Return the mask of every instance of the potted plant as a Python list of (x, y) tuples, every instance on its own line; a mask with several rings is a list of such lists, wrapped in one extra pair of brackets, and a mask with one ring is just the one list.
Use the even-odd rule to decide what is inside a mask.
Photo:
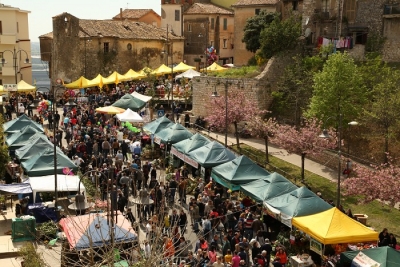
[(22, 259), (21, 266), (24, 267), (38, 267), (47, 266), (43, 259), (41, 254), (36, 251), (36, 249), (32, 243), (28, 242), (26, 242), (20, 249), (18, 253), (19, 253), (19, 257), (23, 258)]

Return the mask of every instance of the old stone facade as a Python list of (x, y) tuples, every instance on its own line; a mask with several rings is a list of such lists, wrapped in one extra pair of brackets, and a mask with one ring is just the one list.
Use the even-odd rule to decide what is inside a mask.
[(261, 109), (268, 110), (269, 107), (272, 101), (272, 91), (275, 90), (278, 81), (283, 73), (285, 68), (292, 60), (292, 56), (288, 55), (283, 57), (275, 57), (271, 58), (262, 73), (253, 79), (226, 79), (211, 77), (196, 77), (192, 80), (193, 90), (193, 107), (192, 111), (194, 116), (203, 116), (205, 117), (209, 115), (212, 97), (211, 96), (215, 89), (219, 95), (224, 96), (225, 92), (225, 83), (228, 83), (228, 93), (233, 94), (237, 91), (245, 91), (246, 97)]
[[(166, 31), (155, 26), (140, 22), (104, 20), (105, 21), (82, 20), (67, 13), (64, 13), (53, 18), (53, 32), (40, 37), (41, 46), (42, 60), (49, 62), (50, 72), (53, 83), (56, 78), (60, 78), (67, 82), (75, 80), (82, 76), (92, 79), (99, 74), (105, 77), (115, 71), (122, 74), (126, 72), (130, 69), (139, 70), (145, 67), (155, 68), (165, 62), (165, 54), (162, 52), (166, 50), (167, 44)], [(168, 39), (171, 44), (174, 58), (179, 62), (183, 60), (183, 38), (170, 34)]]

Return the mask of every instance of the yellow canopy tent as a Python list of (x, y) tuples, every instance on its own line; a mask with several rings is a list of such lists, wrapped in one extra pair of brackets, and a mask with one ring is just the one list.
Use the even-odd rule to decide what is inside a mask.
[(138, 72), (138, 74), (146, 76), (146, 77), (150, 74), (152, 74), (153, 70), (148, 67), (144, 67), (143, 69)]
[(99, 86), (101, 88), (103, 85), (103, 79), (105, 78), (100, 75), (102, 74), (98, 74), (94, 79), (88, 81), (87, 87), (92, 87)]
[(90, 87), (89, 85), (88, 87), (89, 80), (82, 76), (80, 78), (75, 81), (72, 82), (68, 84), (64, 84), (65, 87), (71, 89), (76, 89)]
[(17, 87), (17, 91), (20, 92), (28, 92), (35, 91), (36, 89), (36, 87), (27, 83), (23, 80), (22, 79), (19, 83), (18, 81)]
[(134, 80), (144, 78), (147, 76), (145, 75), (143, 75), (138, 73), (131, 69), (123, 75), (125, 77), (122, 81)]
[(164, 64), (163, 64), (160, 66), (151, 73), (151, 74), (158, 75), (170, 74), (172, 71), (172, 69), (168, 67)]
[(214, 63), (206, 68), (204, 68), (200, 71), (204, 71), (202, 72), (207, 71), (207, 72), (220, 71), (227, 70), (227, 68), (225, 68), (219, 65), (215, 62)]
[(4, 86), (0, 85), (0, 95), (3, 95), (8, 93), (9, 92), (5, 92), (3, 87)]
[(173, 68), (173, 72), (184, 72), (190, 69), (194, 69), (197, 67), (191, 66), (190, 66), (182, 62), (181, 61), (178, 65)]
[(314, 239), (323, 244), (355, 243), (371, 241), (378, 241), (378, 233), (368, 228), (362, 224), (352, 219), (335, 207), (323, 212), (308, 216), (298, 217), (294, 217), (292, 220), (292, 225), (311, 236)]
[(120, 114), (125, 112), (125, 109), (120, 108), (112, 106), (107, 106), (105, 107), (100, 107), (95, 110), (95, 111), (99, 113), (110, 114)]
[(103, 78), (103, 84), (117, 84), (121, 82), (125, 77), (125, 76), (118, 73), (119, 72), (114, 71), (111, 75), (106, 78)]

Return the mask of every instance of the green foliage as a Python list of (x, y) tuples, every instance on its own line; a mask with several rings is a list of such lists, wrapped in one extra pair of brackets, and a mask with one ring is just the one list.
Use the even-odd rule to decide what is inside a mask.
[(48, 266), (43, 259), (42, 254), (37, 252), (36, 249), (32, 243), (28, 242), (27, 242), (20, 248), (19, 253), (20, 257), (22, 257), (24, 261), (24, 266), (27, 267), (43, 267)]
[(84, 185), (86, 194), (92, 197), (95, 197), (97, 192), (96, 188), (92, 181), (88, 178), (81, 175), (83, 174), (79, 173), (78, 174), (83, 185)]
[(332, 127), (337, 127), (339, 115), (341, 113), (343, 120), (343, 125), (347, 125), (347, 123), (356, 118), (362, 113), (363, 106), (366, 100), (366, 94), (365, 89), (360, 71), (352, 58), (346, 53), (336, 53), (329, 56), (322, 70), (314, 75), (313, 95), (308, 109), (305, 116), (312, 118), (317, 118), (325, 122), (324, 126), (327, 128)]
[(279, 14), (275, 14), (274, 19), (266, 28), (262, 30), (260, 37), (260, 41), (261, 45), (260, 50), (261, 55), (265, 58), (270, 58), (275, 55), (281, 52), (294, 49), (298, 43), (298, 39), (301, 34), (301, 22), (298, 17), (292, 16), (285, 20), (281, 20)]
[(383, 48), (383, 46), (385, 42), (385, 37), (378, 33), (372, 32), (373, 33), (369, 33), (368, 36), (367, 41), (365, 46), (365, 50), (367, 53), (371, 53), (375, 55), (380, 54)]
[(313, 91), (313, 76), (315, 72), (322, 69), (323, 62), (320, 56), (308, 57), (295, 56), (293, 64), (287, 66), (278, 84), (278, 90), (272, 93), (273, 99), (272, 104), (270, 109), (273, 113), (273, 117), (276, 117), (278, 120), (283, 117), (289, 119), (295, 125), (299, 125), (303, 110), (305, 110), (309, 104), (310, 99)]
[(37, 227), (37, 231), (38, 231), (47, 238), (50, 239), (50, 238), (54, 238), (57, 232), (58, 227), (57, 226), (53, 221), (51, 221), (43, 223)]
[(225, 78), (251, 78), (255, 77), (260, 74), (260, 70), (259, 67), (255, 66), (242, 66), (244, 67), (236, 68), (231, 68), (227, 70), (219, 72), (212, 72), (207, 75), (210, 76)]
[(253, 57), (252, 57), (249, 59), (247, 64), (250, 66), (256, 66), (257, 65), (257, 61), (254, 55)]
[(267, 11), (266, 10), (262, 10), (259, 14), (252, 17), (248, 19), (244, 28), (244, 32), (242, 42), (246, 43), (246, 49), (251, 52), (255, 53), (261, 46), (260, 41), (260, 34), (265, 27), (274, 20), (276, 14), (272, 13), (267, 13)]
[[(8, 152), (8, 147), (2, 141), (2, 143), (0, 146), (0, 177), (4, 177), (6, 170), (6, 166), (10, 159)], [(0, 138), (1, 140), (5, 140), (4, 134), (3, 127), (0, 127)], [(4, 119), (2, 115), (0, 115), (0, 124), (3, 125), (4, 123)]]

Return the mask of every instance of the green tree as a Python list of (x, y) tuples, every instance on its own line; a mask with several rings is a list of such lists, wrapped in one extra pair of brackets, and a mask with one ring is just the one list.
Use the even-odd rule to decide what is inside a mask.
[(376, 130), (382, 134), (384, 138), (384, 163), (388, 163), (389, 143), (390, 137), (398, 125), (400, 120), (400, 72), (389, 67), (384, 63), (374, 75), (379, 77), (380, 82), (375, 83), (372, 88), (371, 96), (372, 100), (366, 107), (364, 111), (366, 116), (365, 119), (376, 127)]
[(265, 10), (261, 10), (259, 14), (248, 19), (245, 26), (244, 31), (243, 39), (242, 40), (246, 45), (246, 49), (251, 52), (255, 53), (261, 46), (260, 41), (260, 34), (265, 27), (274, 20), (275, 16), (275, 14), (273, 13), (269, 13)]
[(289, 119), (294, 125), (299, 126), (301, 121), (302, 112), (308, 107), (313, 90), (313, 76), (317, 70), (322, 69), (323, 63), (322, 58), (318, 56), (308, 57), (302, 57), (299, 55), (293, 58), (294, 62), (285, 68), (284, 75), (282, 75), (279, 83), (278, 84), (278, 90), (272, 93), (273, 97), (273, 101), (271, 106), (271, 110), (276, 118), (281, 119), (283, 117)]
[[(362, 77), (358, 68), (353, 59), (346, 53), (336, 53), (329, 56), (322, 70), (314, 75), (313, 95), (308, 109), (305, 115), (308, 117), (314, 117), (324, 122), (324, 127), (338, 127), (339, 115), (342, 115), (342, 121), (344, 126), (349, 122), (357, 118), (362, 113), (367, 94), (363, 82)], [(327, 119), (332, 117), (332, 121)]]
[(301, 35), (301, 22), (299, 18), (295, 16), (292, 16), (285, 20), (281, 20), (279, 14), (274, 14), (274, 18), (272, 22), (266, 27), (262, 31), (260, 37), (260, 54), (265, 58), (270, 58), (275, 55), (283, 51), (290, 50), (294, 49), (298, 43), (298, 39)]
[[(10, 158), (8, 152), (8, 147), (2, 141), (2, 144), (0, 146), (0, 177), (4, 177), (6, 169), (7, 164), (10, 160)], [(3, 127), (0, 127), (0, 137), (3, 141), (4, 139), (4, 134)], [(4, 124), (4, 120), (2, 115), (0, 115), (0, 124), (2, 125)]]

